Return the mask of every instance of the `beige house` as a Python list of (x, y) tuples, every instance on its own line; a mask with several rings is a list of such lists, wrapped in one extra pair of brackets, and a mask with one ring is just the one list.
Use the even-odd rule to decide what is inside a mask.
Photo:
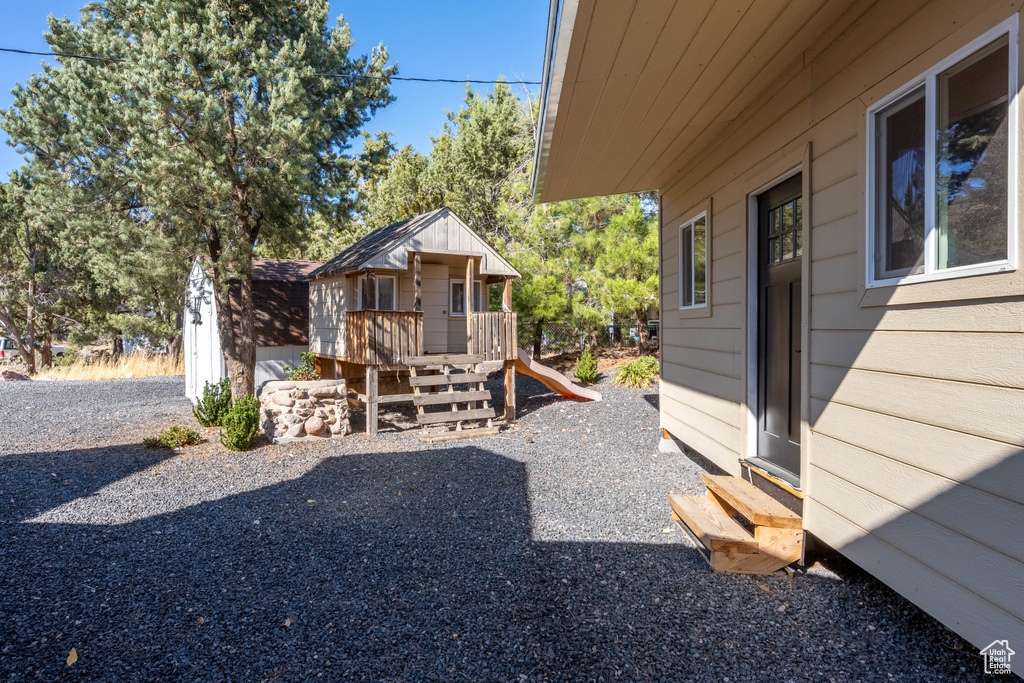
[(998, 638), (1024, 646), (1024, 240), (1022, 233), (1019, 3), (957, 0), (651, 0), (552, 0), (534, 187), (539, 202), (656, 189), (661, 194), (661, 422), (669, 449), (685, 443), (731, 474), (747, 478), (802, 517), (802, 530), (840, 551), (980, 648)]

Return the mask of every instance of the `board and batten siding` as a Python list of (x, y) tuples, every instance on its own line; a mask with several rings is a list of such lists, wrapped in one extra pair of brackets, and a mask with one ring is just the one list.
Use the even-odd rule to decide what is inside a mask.
[[(1024, 425), (1024, 290), (1020, 271), (869, 291), (865, 289), (865, 238), (866, 108), (1012, 15), (1012, 5), (944, 0), (869, 3), (766, 87), (757, 107), (737, 113), (719, 133), (697, 143), (672, 183), (662, 189), (661, 234), (662, 357), (661, 422), (664, 429), (732, 474), (739, 474), (738, 458), (752, 456), (748, 417), (748, 195), (797, 166), (808, 176), (804, 232), (809, 241), (804, 289), (809, 301), (806, 394), (807, 427), (802, 472), (804, 527), (981, 648), (997, 638), (1024, 644)], [(710, 305), (706, 318), (678, 311), (678, 226), (704, 209), (710, 201)], [(1023, 219), (1018, 215), (1018, 249), (1024, 249)]]
[(316, 354), (341, 358), (345, 357), (345, 309), (347, 301), (351, 300), (349, 280), (345, 275), (310, 281), (310, 323), (309, 350)]

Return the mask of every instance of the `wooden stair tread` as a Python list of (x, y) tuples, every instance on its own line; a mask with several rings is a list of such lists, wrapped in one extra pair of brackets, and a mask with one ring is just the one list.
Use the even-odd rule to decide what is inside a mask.
[(436, 375), (414, 376), (409, 378), (410, 387), (417, 387), (484, 382), (487, 380), (487, 373), (458, 373), (456, 374), (442, 374)]
[(701, 496), (670, 494), (667, 500), (675, 514), (708, 549), (717, 552), (730, 552), (748, 554), (758, 554), (758, 546), (751, 534), (711, 501)]
[(412, 400), (415, 406), (439, 405), (457, 403), (461, 403), (490, 400), (491, 395), (489, 390), (470, 390), (466, 391), (428, 393), (414, 396)]
[(494, 436), (499, 433), (499, 427), (495, 426), (489, 427), (480, 427), (455, 431), (451, 430), (447, 431), (425, 432), (421, 433), (418, 437), (421, 442), (430, 443)]
[(756, 526), (763, 526), (787, 529), (802, 529), (802, 518), (779, 502), (744, 479), (727, 475), (715, 475), (703, 474), (703, 480), (708, 490)]
[(493, 419), (495, 415), (494, 407), (487, 407), (489, 408), (442, 412), (418, 414), (416, 419), (420, 425), (435, 424), (447, 422), (455, 422), (488, 419)]

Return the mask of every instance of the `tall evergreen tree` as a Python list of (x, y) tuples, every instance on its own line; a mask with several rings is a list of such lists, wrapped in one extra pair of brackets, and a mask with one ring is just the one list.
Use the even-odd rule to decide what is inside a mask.
[[(351, 35), (343, 19), (328, 27), (328, 0), (208, 0), (108, 0), (86, 6), (78, 23), (51, 18), (46, 39), (55, 53), (96, 55), (110, 61), (63, 59), (14, 89), (15, 103), (4, 117), (4, 129), (29, 158), (44, 187), (62, 182), (120, 218), (105, 221), (101, 212), (87, 212), (80, 220), (99, 236), (133, 225), (149, 231), (158, 226), (173, 243), (201, 243), (214, 285), (221, 339), (234, 397), (253, 393), (256, 347), (251, 272), (253, 249), (263, 240), (271, 244), (296, 244), (302, 238), (306, 217), (314, 213), (333, 219), (351, 210), (360, 160), (348, 154), (349, 144), (373, 112), (389, 103), (387, 51), (380, 45), (367, 56), (350, 56)], [(240, 281), (239, 325), (233, 324), (228, 282)], [(123, 242), (123, 234), (100, 243), (105, 250)]]

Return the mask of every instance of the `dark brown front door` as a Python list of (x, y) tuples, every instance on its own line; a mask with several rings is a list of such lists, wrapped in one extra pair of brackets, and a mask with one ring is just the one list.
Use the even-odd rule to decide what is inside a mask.
[(803, 252), (802, 225), (803, 213), (801, 176), (799, 174), (774, 187), (758, 197), (759, 291), (758, 359), (759, 373), (758, 457), (798, 477), (800, 472), (801, 369), (801, 266)]

